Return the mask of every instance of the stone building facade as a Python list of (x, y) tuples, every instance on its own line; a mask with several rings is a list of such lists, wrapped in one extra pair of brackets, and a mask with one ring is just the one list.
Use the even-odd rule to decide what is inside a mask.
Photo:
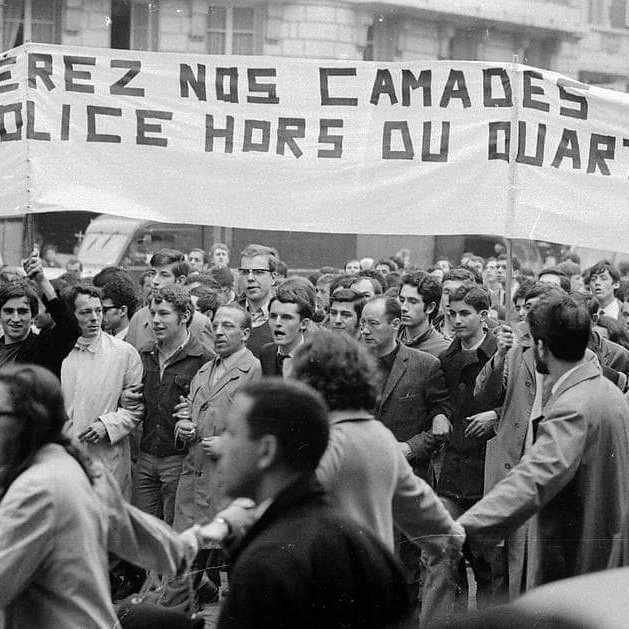
[(271, 0), (263, 2), (258, 0), (45, 0), (0, 0), (0, 49), (7, 49), (26, 39), (71, 45), (219, 54), (254, 54), (317, 58), (383, 60), (469, 59), (509, 62), (515, 54), (524, 63), (561, 72), (585, 81), (623, 90), (629, 90), (629, 0), (419, 0)]

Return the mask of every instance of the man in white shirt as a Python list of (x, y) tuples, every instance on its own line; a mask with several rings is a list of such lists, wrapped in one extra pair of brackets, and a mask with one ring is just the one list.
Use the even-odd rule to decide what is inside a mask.
[(71, 289), (69, 300), (74, 306), (74, 312), (81, 330), (81, 335), (61, 366), (61, 381), (69, 419), (65, 429), (66, 434), (81, 441), (91, 455), (98, 457), (117, 480), (124, 495), (130, 496), (131, 482), (129, 435), (142, 418), (143, 409), (129, 410), (121, 407), (119, 403), (122, 393), (141, 385), (142, 375), (142, 365), (137, 351), (128, 343), (102, 332), (103, 309), (100, 290), (94, 287), (77, 285)]
[(620, 274), (618, 270), (614, 265), (604, 259), (603, 261), (597, 263), (586, 271), (585, 281), (589, 286), (592, 293), (597, 299), (600, 305), (600, 309), (598, 314), (610, 317), (622, 323), (622, 319), (621, 310), (622, 304), (615, 296), (615, 292), (618, 288), (620, 284)]
[(269, 318), (269, 324), (273, 337), (273, 342), (262, 347), (260, 354), (260, 359), (263, 375), (287, 377), (290, 375), (292, 359), (295, 351), (303, 342), (316, 308), (316, 293), (310, 282), (304, 278), (296, 277), (287, 279), (277, 288), (275, 297), (270, 301)]

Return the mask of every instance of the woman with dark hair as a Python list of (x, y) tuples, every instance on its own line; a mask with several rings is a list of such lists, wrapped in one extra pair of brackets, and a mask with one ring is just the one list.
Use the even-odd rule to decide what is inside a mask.
[(108, 552), (141, 566), (173, 576), (181, 572), (196, 554), (198, 537), (190, 531), (178, 536), (162, 522), (134, 508), (124, 501), (115, 482), (107, 472), (64, 436), (62, 431), (67, 418), (59, 380), (50, 372), (36, 365), (17, 365), (0, 369), (0, 585), (0, 626), (3, 612), (6, 628), (77, 628), (118, 626), (110, 595), (108, 572)]
[(323, 397), (329, 408), (330, 434), (329, 443), (316, 471), (317, 478), (324, 487), (333, 504), (378, 536), (392, 550), (394, 546), (394, 524), (425, 550), (429, 570), (424, 586), (422, 609), (422, 621), (435, 620), (449, 615), (453, 605), (456, 569), (463, 539), (461, 528), (452, 519), (428, 484), (414, 474), (392, 432), (371, 415), (376, 402), (378, 372), (375, 360), (364, 347), (347, 335), (321, 330), (296, 349), (291, 376), (315, 388)]

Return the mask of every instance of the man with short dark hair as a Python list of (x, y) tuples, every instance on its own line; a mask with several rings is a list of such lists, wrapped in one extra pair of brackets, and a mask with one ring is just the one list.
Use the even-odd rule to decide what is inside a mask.
[(615, 296), (615, 290), (620, 286), (620, 274), (617, 268), (606, 259), (597, 263), (587, 270), (585, 276), (585, 282), (590, 288), (591, 293), (596, 297), (600, 305), (599, 315), (605, 315), (622, 322), (622, 304)]
[(103, 288), (103, 329), (107, 332), (120, 339), (125, 340), (129, 327), (129, 322), (135, 313), (137, 308), (138, 300), (133, 286), (121, 279), (116, 279), (105, 284)]
[(363, 307), (366, 301), (361, 295), (352, 289), (346, 288), (338, 288), (332, 292), (330, 299), (330, 305), (328, 323), (328, 328), (335, 333), (346, 333), (355, 338), (359, 336), (359, 322)]
[(615, 538), (621, 530), (622, 517), (629, 506), (629, 410), (621, 393), (603, 377), (597, 367), (584, 359), (590, 331), (590, 319), (586, 308), (566, 295), (539, 301), (529, 312), (528, 319), (537, 371), (549, 375), (553, 382), (550, 397), (533, 423), (534, 440), (528, 453), (503, 481), (459, 519), (465, 528), (472, 544), (493, 545), (537, 513), (537, 518), (529, 527), (526, 578), (528, 588), (559, 579), (605, 569), (611, 556)]
[[(190, 266), (182, 252), (172, 249), (163, 248), (154, 253), (150, 261), (150, 273), (153, 290), (174, 284), (184, 285), (190, 270)], [(148, 304), (137, 311), (130, 321), (129, 328), (125, 340), (132, 345), (139, 351), (146, 345), (155, 340), (152, 327)], [(201, 344), (208, 353), (213, 354), (211, 322), (200, 313), (195, 312), (190, 323), (190, 332)]]
[(176, 405), (189, 394), (191, 380), (197, 372), (211, 357), (187, 330), (193, 311), (190, 295), (183, 287), (173, 284), (154, 291), (150, 306), (153, 330), (157, 340), (142, 348), (141, 357), (144, 370), (143, 379), (143, 396), (146, 412), (142, 425), (142, 434), (135, 471), (135, 504), (146, 512), (162, 519), (172, 526), (174, 518), (175, 499), (186, 448), (175, 444), (175, 420), (173, 413)]
[[(452, 433), (450, 439), (444, 446), (442, 463), (436, 489), (453, 518), (457, 518), (483, 496), (483, 487), (486, 435), (479, 437), (465, 434), (468, 423), (476, 419), (478, 414), (492, 408), (478, 403), (474, 400), (474, 386), (477, 375), (496, 350), (496, 339), (487, 330), (485, 323), (490, 306), (490, 299), (487, 291), (475, 284), (467, 283), (459, 287), (449, 294), (448, 315), (455, 337), (449, 348), (439, 355), (452, 405)], [(502, 586), (502, 569), (494, 569), (484, 556), (468, 552), (466, 556), (471, 565), (477, 584), (477, 605), (481, 607), (494, 602), (495, 586)], [(464, 590), (467, 585), (467, 576), (462, 561), (461, 574), (461, 585)], [(468, 604), (465, 594), (463, 604)]]
[(51, 283), (45, 278), (41, 261), (35, 252), (24, 262), (24, 269), (41, 292), (43, 303), (55, 323), (55, 327), (34, 334), (31, 327), (39, 309), (38, 296), (29, 280), (14, 280), (0, 286), (0, 321), (4, 335), (0, 340), (0, 366), (14, 363), (34, 363), (47, 368), (59, 377), (63, 360), (71, 350), (80, 334), (80, 330), (75, 317), (63, 300), (59, 299)]
[(443, 279), (441, 283), (442, 292), (441, 301), (439, 307), (439, 315), (434, 324), (436, 329), (443, 335), (445, 339), (451, 342), (454, 337), (454, 333), (447, 315), (447, 312), (450, 293), (454, 291), (465, 283), (471, 283), (475, 282), (475, 275), (470, 269), (458, 267), (444, 273)]
[(218, 623), (220, 629), (254, 626), (262, 621), (268, 627), (324, 627), (328, 629), (357, 626), (378, 629), (408, 620), (409, 607), (401, 571), (391, 554), (375, 536), (327, 505), (314, 473), (327, 446), (329, 429), (325, 404), (319, 395), (304, 384), (288, 380), (267, 380), (261, 384), (244, 386), (236, 396), (228, 418), (219, 463), (227, 495), (249, 497), (265, 510), (235, 552), (229, 578), (230, 590)]
[(261, 349), (264, 345), (273, 341), (272, 334), (268, 324), (269, 306), (272, 294), (272, 290), (275, 285), (277, 276), (276, 272), (278, 259), (275, 250), (262, 245), (250, 244), (241, 252), (239, 274), (244, 284), (244, 298), (239, 300), (239, 304), (251, 315), (253, 326), (246, 345), (259, 359)]
[(123, 493), (129, 497), (131, 489), (131, 466), (129, 435), (142, 419), (142, 408), (136, 406), (133, 410), (122, 407), (120, 401), (123, 393), (141, 387), (142, 365), (137, 351), (128, 343), (102, 332), (102, 302), (100, 289), (87, 285), (78, 285), (71, 288), (68, 299), (74, 306), (74, 313), (82, 334), (61, 365), (61, 381), (69, 419), (66, 431), (68, 435), (81, 441), (91, 455), (98, 457), (117, 480)]
[(401, 327), (398, 339), (408, 347), (427, 352), (436, 357), (449, 346), (449, 342), (434, 328), (433, 322), (437, 315), (442, 293), (441, 285), (435, 278), (422, 272), (417, 272), (404, 275), (398, 297), (401, 307)]
[(290, 375), (292, 361), (296, 348), (304, 342), (304, 336), (313, 318), (316, 306), (316, 293), (310, 282), (303, 277), (288, 278), (277, 287), (275, 295), (271, 300), (269, 311), (269, 326), (273, 336), (274, 342), (265, 345), (261, 348), (260, 359), (263, 375), (269, 376), (273, 375), (283, 377)]

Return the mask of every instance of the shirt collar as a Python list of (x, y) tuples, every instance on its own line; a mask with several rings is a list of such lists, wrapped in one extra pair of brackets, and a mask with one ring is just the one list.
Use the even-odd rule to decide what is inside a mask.
[(298, 343), (293, 348), (289, 353), (285, 354), (282, 352), (280, 347), (278, 346), (277, 350), (277, 354), (286, 358), (291, 358), (294, 356), (294, 352), (296, 351), (299, 346), (303, 344), (305, 340), (303, 334), (302, 334)]
[(237, 363), (245, 352), (247, 348), (246, 346), (232, 354), (226, 358), (217, 357), (216, 364), (222, 364), (224, 369), (226, 370), (230, 368)]
[(101, 338), (102, 334), (103, 333), (99, 333), (97, 337), (93, 338), (87, 338), (80, 336), (75, 343), (75, 347), (81, 351), (87, 351), (92, 353), (96, 353), (96, 350)]

